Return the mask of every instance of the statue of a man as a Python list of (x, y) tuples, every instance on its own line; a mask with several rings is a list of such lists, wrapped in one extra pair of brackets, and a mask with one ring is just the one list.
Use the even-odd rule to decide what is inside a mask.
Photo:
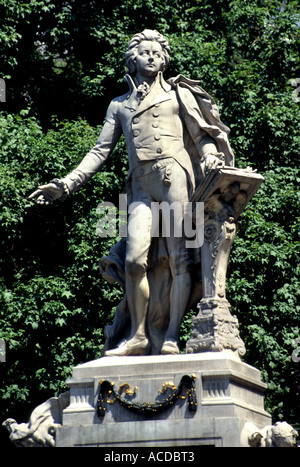
[[(114, 325), (109, 333), (114, 346), (108, 345), (105, 355), (117, 356), (179, 353), (178, 345), (179, 331), (183, 317), (193, 298), (195, 283), (192, 271), (195, 264), (195, 252), (190, 252), (186, 247), (182, 228), (184, 212), (183, 205), (190, 201), (195, 189), (209, 171), (221, 165), (233, 165), (233, 156), (227, 137), (229, 129), (220, 122), (216, 103), (197, 83), (180, 75), (165, 82), (163, 75), (169, 61), (169, 46), (167, 40), (156, 31), (146, 30), (132, 37), (125, 56), (129, 72), (125, 77), (130, 89), (125, 94), (114, 99), (109, 105), (104, 126), (95, 147), (85, 156), (77, 168), (62, 180), (56, 179), (49, 184), (41, 187), (30, 196), (38, 196), (38, 203), (47, 203), (76, 191), (94, 175), (98, 172), (113, 150), (122, 133), (125, 137), (129, 159), (128, 188), (128, 199), (132, 207), (128, 220), (128, 226), (133, 222), (135, 226), (134, 234), (129, 227), (127, 237), (118, 246), (123, 256), (123, 282), (126, 300), (121, 307), (121, 312), (116, 314)], [(152, 234), (155, 229), (151, 206), (152, 202), (182, 203), (182, 216), (170, 211), (171, 227), (170, 236), (153, 240)], [(111, 266), (113, 262), (106, 259), (105, 264)], [(120, 254), (114, 249), (112, 256)], [(179, 229), (183, 234), (178, 236)]]

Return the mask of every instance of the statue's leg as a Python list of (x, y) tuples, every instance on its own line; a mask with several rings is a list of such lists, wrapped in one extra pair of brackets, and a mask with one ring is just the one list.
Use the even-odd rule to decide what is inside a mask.
[(145, 327), (149, 298), (149, 285), (147, 275), (148, 259), (148, 255), (151, 242), (151, 232), (152, 218), (150, 206), (142, 202), (137, 202), (133, 204), (129, 217), (126, 244), (125, 279), (125, 284), (126, 294), (131, 321), (131, 327), (130, 336), (128, 340), (121, 343), (121, 345), (115, 349), (106, 352), (105, 355), (113, 356), (116, 355), (145, 355), (149, 353), (149, 343), (145, 331)]
[(170, 320), (167, 332), (166, 333), (164, 343), (161, 350), (161, 354), (178, 354), (179, 352), (178, 343), (180, 327), (183, 319), (190, 296), (192, 282), (190, 272), (185, 273), (173, 276), (170, 294)]
[[(192, 278), (190, 270), (191, 260), (186, 247), (186, 241), (183, 224), (185, 203), (189, 201), (188, 184), (186, 174), (184, 170), (179, 164), (174, 164), (172, 170), (172, 182), (164, 197), (174, 209), (170, 209), (170, 235), (167, 239), (167, 244), (169, 256), (169, 262), (172, 278), (172, 283), (170, 291), (170, 319), (164, 342), (161, 351), (162, 354), (174, 354), (179, 353), (178, 343), (180, 327), (191, 295), (192, 283)], [(163, 219), (164, 222), (169, 219)]]

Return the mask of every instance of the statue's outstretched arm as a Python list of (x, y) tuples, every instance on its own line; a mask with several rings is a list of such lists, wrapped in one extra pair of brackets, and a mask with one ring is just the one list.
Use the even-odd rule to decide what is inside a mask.
[(117, 102), (112, 101), (108, 109), (105, 123), (95, 146), (82, 160), (76, 169), (62, 179), (57, 179), (51, 180), (48, 184), (39, 186), (37, 190), (30, 195), (29, 199), (37, 197), (37, 204), (49, 204), (57, 199), (64, 200), (70, 194), (75, 192), (100, 170), (102, 166), (112, 152), (121, 134), (122, 130), (117, 115)]

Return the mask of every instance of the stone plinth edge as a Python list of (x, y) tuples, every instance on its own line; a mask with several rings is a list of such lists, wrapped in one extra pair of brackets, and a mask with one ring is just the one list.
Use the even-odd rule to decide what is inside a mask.
[[(222, 446), (239, 445), (240, 434), (246, 422), (250, 422), (259, 427), (263, 427), (271, 423), (270, 416), (264, 409), (264, 393), (267, 386), (261, 379), (259, 370), (243, 362), (231, 352), (209, 352), (198, 354), (186, 354), (162, 356), (130, 357), (105, 357), (74, 367), (71, 379), (67, 381), (70, 389), (70, 405), (64, 410), (62, 426), (57, 430), (57, 446), (170, 446), (207, 445)], [(166, 396), (160, 391), (166, 384), (169, 388), (178, 386), (183, 375), (193, 375), (195, 379), (195, 390), (197, 401), (197, 409), (195, 413), (189, 412), (187, 401), (181, 398), (164, 412), (157, 415), (148, 415), (132, 412), (115, 402), (109, 401), (105, 415), (102, 419), (97, 414), (96, 408), (100, 381), (106, 380), (114, 384), (115, 388), (121, 390), (125, 385), (129, 390), (128, 394), (123, 396), (140, 405), (146, 401), (155, 402)]]

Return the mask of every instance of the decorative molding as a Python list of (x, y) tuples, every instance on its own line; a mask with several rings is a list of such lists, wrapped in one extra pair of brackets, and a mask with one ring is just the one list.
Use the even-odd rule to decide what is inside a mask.
[[(97, 403), (97, 414), (101, 419), (105, 416), (107, 409), (107, 404), (111, 404), (118, 402), (123, 407), (133, 412), (140, 414), (154, 416), (164, 411), (173, 405), (177, 399), (187, 399), (189, 411), (192, 412), (197, 412), (197, 406), (196, 391), (194, 383), (196, 378), (193, 374), (192, 376), (184, 375), (181, 379), (178, 387), (169, 382), (164, 383), (159, 393), (165, 393), (168, 389), (172, 389), (172, 393), (164, 400), (160, 400), (152, 402), (133, 402), (121, 396), (124, 385), (128, 387), (127, 394), (133, 395), (135, 391), (131, 391), (127, 382), (121, 385), (118, 391), (114, 388), (114, 383), (107, 380), (99, 380), (99, 393)], [(181, 395), (185, 388), (186, 396)]]
[(198, 305), (199, 314), (192, 319), (192, 331), (190, 340), (187, 342), (186, 353), (194, 353), (206, 351), (216, 351), (231, 350), (240, 357), (244, 355), (246, 351), (244, 344), (239, 335), (239, 324), (237, 318), (230, 314), (230, 306), (226, 299), (202, 299)]
[(229, 397), (229, 379), (227, 378), (220, 378), (216, 377), (218, 378), (207, 378), (203, 379), (203, 399), (207, 399), (222, 398)]

